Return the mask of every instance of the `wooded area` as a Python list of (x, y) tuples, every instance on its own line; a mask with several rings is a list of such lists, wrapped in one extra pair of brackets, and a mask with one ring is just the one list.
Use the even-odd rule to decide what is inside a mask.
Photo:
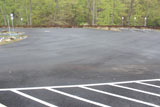
[(14, 24), (17, 25), (40, 26), (44, 25), (48, 26), (59, 25), (109, 25), (120, 25), (141, 26), (160, 26), (160, 0), (0, 0), (0, 25), (7, 25), (7, 15), (10, 15), (10, 13), (14, 13)]

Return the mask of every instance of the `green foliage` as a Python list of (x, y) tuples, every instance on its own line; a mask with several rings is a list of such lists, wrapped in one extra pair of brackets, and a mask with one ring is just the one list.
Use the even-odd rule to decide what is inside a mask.
[[(31, 0), (31, 5), (29, 1), (30, 0), (0, 0), (0, 25), (6, 25), (7, 17), (6, 19), (7, 14), (14, 13), (14, 24), (17, 25), (30, 25), (30, 20), (32, 21), (32, 25), (36, 26), (45, 25), (84, 25), (91, 24), (92, 22), (92, 14), (95, 14), (95, 23), (98, 25), (121, 25), (122, 23), (122, 19), (120, 18), (124, 17), (124, 24), (134, 25), (136, 23), (137, 26), (143, 26), (145, 23), (145, 19), (143, 18), (147, 17), (147, 25), (150, 26), (160, 26), (160, 13), (159, 15), (160, 7), (160, 0), (132, 0), (134, 1), (132, 7), (131, 6), (131, 0), (95, 0), (95, 8), (93, 11), (93, 0)], [(137, 17), (136, 22), (134, 21), (134, 17)], [(24, 20), (22, 21), (19, 19), (23, 18)], [(30, 9), (31, 9), (31, 13), (30, 14)], [(30, 4), (31, 6), (32, 8), (30, 8)]]

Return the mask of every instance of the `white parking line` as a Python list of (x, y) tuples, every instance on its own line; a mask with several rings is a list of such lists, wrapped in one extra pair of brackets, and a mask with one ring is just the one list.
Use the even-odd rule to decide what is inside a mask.
[(80, 88), (81, 88), (92, 91), (99, 93), (108, 95), (116, 97), (127, 100), (131, 101), (142, 104), (154, 107), (160, 107), (159, 105), (157, 105), (143, 101), (131, 98), (124, 96), (122, 96), (120, 95), (107, 92), (95, 89), (83, 86), (80, 86)]
[(150, 79), (146, 80), (139, 80), (129, 81), (117, 82), (103, 83), (89, 84), (74, 85), (70, 85), (56, 86), (50, 86), (38, 87), (34, 87), (20, 88), (10, 88), (0, 89), (0, 91), (4, 91), (17, 90), (34, 90), (48, 88), (69, 88), (83, 86), (97, 86), (104, 85), (119, 84), (131, 83), (142, 82), (157, 81), (159, 81), (160, 79)]
[[(160, 105), (158, 105), (147, 102), (132, 98), (121, 95), (108, 92), (102, 91), (103, 90), (98, 90), (93, 88), (89, 88), (89, 86), (100, 86), (104, 85), (113, 86), (129, 90), (139, 92), (146, 94), (155, 96), (160, 97), (160, 94), (158, 94), (142, 90), (125, 86), (123, 86), (120, 84), (135, 83), (143, 85), (150, 86), (156, 88), (160, 88), (160, 86), (154, 85), (155, 84), (146, 83), (144, 82), (159, 81), (160, 81), (160, 79), (150, 79), (146, 80), (139, 80), (129, 81), (115, 82), (103, 83), (89, 84), (73, 85), (54, 86), (50, 86), (36, 87), (17, 88), (10, 88), (0, 89), (0, 92), (5, 91), (11, 91), (22, 96), (37, 102), (41, 104), (45, 105), (49, 107), (57, 107), (56, 105), (49, 103), (45, 101), (39, 99), (30, 95), (26, 94), (20, 91), (23, 90), (34, 90), (45, 89), (62, 95), (66, 96), (82, 101), (95, 105), (103, 107), (110, 107), (110, 106), (97, 102), (87, 99), (74, 95), (64, 92), (55, 89), (58, 88), (75, 88), (73, 87), (81, 88), (92, 91), (99, 93), (104, 94), (115, 97), (122, 99), (128, 100), (134, 102), (146, 105), (156, 107), (160, 107)], [(0, 103), (0, 107), (4, 104), (2, 104)], [(4, 107), (6, 107), (5, 104)]]
[[(122, 82), (113, 82), (111, 84), (125, 84), (125, 83), (135, 83), (135, 82), (151, 82), (151, 81), (159, 81), (160, 79), (148, 79), (148, 80), (134, 80), (134, 81), (125, 81), (123, 82), (123, 81)], [(109, 84), (110, 84), (110, 83)]]
[(135, 82), (142, 85), (144, 85), (154, 87), (156, 88), (160, 88), (160, 86), (159, 86), (152, 84), (140, 82)]
[(0, 107), (8, 107), (4, 105), (0, 103)]
[(29, 95), (16, 90), (10, 90), (13, 92), (20, 95), (30, 99), (37, 102), (47, 106), (50, 107), (58, 107), (54, 105), (45, 101), (39, 99), (35, 97)]
[(63, 95), (76, 99), (89, 103), (95, 105), (102, 107), (110, 107), (110, 106), (100, 103), (93, 101), (80, 97), (70, 94), (57, 90), (49, 88), (45, 88), (48, 90), (53, 92), (58, 93), (62, 95)]
[(44, 31), (44, 32), (48, 32), (47, 33), (51, 31), (46, 31), (48, 30)]
[(155, 93), (150, 92), (137, 89), (124, 86), (118, 85), (112, 84), (114, 85), (110, 85), (112, 86), (125, 89), (138, 92), (143, 93), (150, 95), (151, 95), (155, 96), (160, 97), (160, 95)]

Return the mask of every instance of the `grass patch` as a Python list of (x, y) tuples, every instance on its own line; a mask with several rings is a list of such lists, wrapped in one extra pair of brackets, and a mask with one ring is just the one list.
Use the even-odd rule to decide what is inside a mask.
[(9, 38), (12, 38), (13, 36), (0, 36), (0, 37), (4, 37), (10, 39), (10, 41), (7, 41), (7, 39), (3, 39), (0, 43), (0, 45), (4, 45), (17, 42), (22, 40), (28, 37), (25, 35), (18, 35), (20, 36), (15, 36), (17, 38), (13, 40)]

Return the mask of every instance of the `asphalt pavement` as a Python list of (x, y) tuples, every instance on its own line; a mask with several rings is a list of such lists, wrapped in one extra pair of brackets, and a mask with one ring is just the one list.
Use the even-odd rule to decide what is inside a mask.
[[(0, 104), (10, 107), (43, 107), (47, 106), (74, 107), (92, 107), (97, 106), (130, 107), (138, 107), (159, 106), (160, 104), (160, 56), (160, 31), (144, 30), (124, 30), (120, 32), (108, 31), (91, 29), (75, 28), (17, 28), (16, 31), (25, 32), (28, 38), (19, 42), (6, 45), (0, 46)], [(120, 86), (119, 88), (114, 82), (119, 82), (121, 81), (128, 81)], [(66, 86), (59, 89), (60, 88), (53, 89), (56, 86)], [(30, 87), (41, 87), (43, 88), (27, 89)], [(97, 84), (92, 86), (84, 85), (80, 84)], [(142, 84), (140, 80), (147, 80), (147, 83), (142, 81)], [(19, 90), (19, 88), (28, 88), (23, 90)], [(127, 82), (137, 80), (132, 83)], [(102, 83), (108, 83), (99, 86)], [(66, 88), (67, 85), (71, 88)]]

